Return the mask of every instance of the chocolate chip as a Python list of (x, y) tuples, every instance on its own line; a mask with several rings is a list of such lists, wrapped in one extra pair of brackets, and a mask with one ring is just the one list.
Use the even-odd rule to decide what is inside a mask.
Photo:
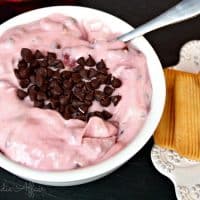
[(101, 59), (100, 62), (99, 61), (96, 65), (97, 70), (102, 70), (100, 69), (106, 68), (106, 65), (103, 59)]
[(30, 98), (32, 101), (36, 100), (37, 93), (39, 90), (39, 88), (35, 85), (33, 85), (29, 87), (28, 90), (28, 94)]
[(111, 84), (112, 76), (112, 74), (108, 74), (106, 78), (105, 84), (109, 84), (107, 85)]
[(86, 64), (84, 57), (80, 57), (76, 62), (80, 65), (83, 66)]
[(71, 114), (70, 113), (64, 112), (62, 116), (67, 120), (71, 119)]
[(21, 68), (23, 67), (21, 67), (18, 72), (19, 73), (19, 77), (22, 79), (28, 78), (29, 76), (29, 69), (26, 67)]
[(102, 100), (101, 99), (105, 97), (105, 95), (102, 91), (98, 90), (97, 89), (94, 93), (95, 99), (98, 101)]
[[(54, 67), (60, 69), (64, 69), (65, 67), (62, 61), (60, 60), (55, 60), (54, 63)], [(55, 63), (56, 63), (56, 64), (55, 65)]]
[(45, 105), (44, 108), (47, 109), (52, 109), (52, 107), (51, 103), (49, 103)]
[(91, 78), (95, 77), (98, 73), (95, 69), (93, 69), (93, 68), (89, 70), (89, 73), (88, 77)]
[(37, 97), (37, 93), (31, 93), (30, 92), (29, 97), (31, 101), (35, 101)]
[(79, 106), (79, 110), (83, 113), (86, 113), (88, 110), (88, 106), (85, 104)]
[(111, 103), (111, 98), (106, 96), (100, 99), (100, 103), (101, 105), (106, 107), (110, 105)]
[(33, 84), (35, 84), (35, 77), (36, 76), (32, 75), (29, 77), (30, 82)]
[(55, 59), (55, 58), (51, 58), (47, 60), (49, 66), (54, 67), (58, 64), (58, 60)]
[(51, 90), (52, 95), (54, 96), (58, 96), (62, 94), (63, 92), (62, 88), (59, 86), (55, 86), (57, 87), (53, 87)]
[(36, 60), (32, 60), (30, 64), (30, 68), (34, 69), (35, 68), (39, 67), (40, 65), (38, 61)]
[(111, 87), (107, 86), (105, 86), (104, 91), (105, 94), (110, 96), (114, 91), (115, 90)]
[(126, 46), (123, 46), (125, 47), (121, 50), (124, 50), (128, 51), (129, 49), (127, 44)]
[(122, 84), (121, 80), (117, 78), (113, 77), (112, 82), (111, 80), (111, 85), (115, 88), (119, 88)]
[(73, 68), (74, 73), (75, 72), (79, 72), (84, 69), (84, 67), (80, 65), (79, 65)]
[(43, 83), (43, 84), (40, 88), (40, 90), (46, 93), (46, 96), (49, 88), (49, 84), (45, 79)]
[(72, 95), (72, 90), (70, 89), (65, 89), (64, 87), (64, 93), (62, 94), (67, 95)]
[(64, 95), (60, 96), (60, 97), (59, 101), (60, 99), (60, 103), (61, 105), (65, 105), (69, 102), (70, 98), (70, 95)]
[(73, 98), (72, 101), (72, 106), (75, 108), (77, 108), (81, 106), (82, 104), (83, 106), (83, 102), (76, 98)]
[(83, 101), (85, 96), (85, 94), (81, 91), (83, 90), (79, 88), (75, 88), (73, 92), (74, 96), (75, 96), (81, 101)]
[(65, 113), (70, 113), (71, 114), (77, 111), (76, 110), (72, 105), (67, 105), (65, 108)]
[(87, 117), (86, 116), (82, 114), (83, 115), (79, 115), (74, 119), (80, 119), (78, 120), (86, 121), (87, 119)]
[(79, 73), (72, 73), (72, 74), (71, 78), (74, 83), (77, 83), (81, 81), (81, 77)]
[(74, 111), (76, 112), (71, 113), (71, 117), (74, 119), (79, 119), (78, 116), (80, 116), (80, 112)]
[(87, 120), (88, 122), (90, 118), (94, 116), (94, 113), (93, 115), (94, 112), (90, 112), (86, 114)]
[(63, 85), (64, 88), (67, 89), (71, 89), (73, 86), (73, 81), (71, 80), (64, 80)]
[(45, 93), (41, 91), (40, 90), (37, 94), (37, 98), (36, 96), (37, 100), (41, 101), (39, 100), (47, 100), (47, 97)]
[(75, 111), (77, 112), (72, 113), (72, 115), (71, 115), (73, 119), (78, 119), (84, 121), (86, 120), (86, 116), (79, 111)]
[(101, 112), (99, 111), (96, 111), (88, 113), (89, 118), (95, 116), (102, 118), (103, 118), (103, 116)]
[(54, 110), (58, 112), (60, 112), (60, 106), (61, 105), (57, 106)]
[(102, 113), (103, 112), (95, 111), (94, 113), (94, 117), (95, 116), (102, 118), (103, 118)]
[(101, 61), (96, 64), (96, 67), (99, 72), (103, 73), (107, 73), (107, 69), (108, 70), (104, 61), (103, 60), (102, 58)]
[(39, 87), (36, 85), (31, 85), (28, 89), (28, 93), (37, 92), (39, 91)]
[(45, 68), (40, 67), (40, 69), (39, 67), (36, 71), (36, 75), (41, 75), (42, 77), (46, 77), (47, 75), (47, 69)]
[(70, 78), (72, 73), (70, 72), (72, 71), (64, 71), (62, 72), (61, 73), (61, 77), (64, 79), (69, 79)]
[(42, 101), (36, 101), (38, 100), (34, 101), (34, 107), (43, 108), (44, 106), (44, 101), (40, 100)]
[(14, 69), (14, 73), (17, 78), (20, 79), (19, 70), (18, 69)]
[(24, 60), (29, 63), (30, 62), (33, 60), (33, 55), (31, 50), (27, 48), (22, 48), (21, 51), (21, 55)]
[(54, 72), (54, 71), (48, 68), (47, 69), (47, 77), (50, 78), (53, 76)]
[(61, 79), (61, 75), (59, 71), (60, 70), (55, 70), (57, 71), (53, 71), (53, 73), (52, 78), (55, 79)]
[(122, 97), (119, 95), (115, 95), (117, 96), (113, 96), (112, 95), (111, 100), (115, 107), (117, 104), (118, 104)]
[(31, 75), (35, 75), (36, 69), (38, 68), (33, 68), (29, 67), (29, 79)]
[(19, 85), (23, 88), (29, 87), (27, 86), (30, 84), (30, 80), (28, 79), (22, 79), (19, 81)]
[(19, 61), (17, 67), (18, 65), (19, 70), (21, 67), (27, 67), (27, 65), (26, 61), (22, 59), (22, 60)]
[(94, 100), (94, 93), (92, 92), (89, 93), (85, 95), (85, 100), (91, 101)]
[(61, 49), (61, 45), (58, 43), (56, 43), (55, 48), (57, 49)]
[(16, 93), (19, 99), (23, 100), (27, 95), (27, 92), (24, 91), (20, 89), (17, 89)]
[(63, 113), (65, 112), (65, 106), (64, 105), (60, 105), (58, 109), (58, 112)]
[(108, 119), (112, 118), (112, 114), (109, 112), (105, 110), (104, 111), (103, 109), (102, 114), (104, 120), (108, 120)]
[(59, 79), (52, 79), (49, 84), (50, 89), (51, 88), (59, 86), (58, 87), (60, 86), (60, 83)]
[(75, 87), (79, 88), (83, 88), (85, 84), (83, 81), (80, 82), (75, 85)]
[[(55, 59), (52, 64), (52, 66), (58, 65), (60, 63), (64, 64), (63, 63), (60, 59)], [(63, 64), (63, 66), (64, 66), (64, 65)]]
[(87, 79), (89, 74), (89, 71), (84, 69), (80, 70), (80, 76), (85, 79)]
[(86, 100), (85, 98), (84, 103), (85, 104), (90, 107), (92, 105), (92, 101), (90, 100)]
[(50, 59), (51, 61), (56, 59), (57, 57), (55, 53), (51, 52), (47, 52), (47, 58), (49, 63)]
[(86, 82), (85, 85), (85, 89), (88, 91), (93, 91), (94, 90), (91, 84), (91, 82)]
[(99, 88), (99, 87), (101, 83), (98, 79), (93, 79), (92, 81), (91, 79), (91, 84), (92, 88), (96, 89)]
[(51, 90), (48, 90), (47, 89), (46, 94), (48, 98), (52, 98), (53, 96), (51, 92)]
[(95, 61), (91, 55), (89, 55), (88, 59), (86, 61), (86, 65), (89, 66), (95, 66), (96, 62)]
[(107, 74), (108, 73), (108, 69), (106, 68), (103, 69), (97, 71), (101, 72), (99, 73)]
[(98, 73), (97, 78), (101, 84), (106, 84), (108, 76), (104, 74), (99, 74)]
[(36, 59), (40, 59), (44, 58), (44, 55), (40, 52), (42, 51), (36, 50), (34, 56)]
[(44, 81), (43, 77), (40, 75), (36, 75), (35, 80), (35, 84), (39, 87), (41, 87), (43, 85)]
[(48, 65), (47, 59), (42, 59), (44, 60), (38, 61), (40, 66), (43, 67), (47, 67)]
[(60, 104), (58, 100), (57, 99), (53, 99), (53, 98), (49, 101), (51, 101), (51, 105), (53, 109), (57, 109), (58, 108)]

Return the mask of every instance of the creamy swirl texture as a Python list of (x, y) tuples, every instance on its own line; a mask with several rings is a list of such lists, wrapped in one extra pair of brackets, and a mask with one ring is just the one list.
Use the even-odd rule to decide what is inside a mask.
[[(23, 25), (17, 26), (5, 32), (0, 38), (0, 130), (0, 150), (9, 158), (26, 166), (37, 169), (44, 170), (66, 170), (95, 164), (112, 156), (126, 146), (137, 134), (146, 120), (150, 107), (152, 90), (145, 56), (140, 52), (130, 45), (119, 41), (111, 41), (117, 35), (110, 30), (101, 22), (78, 22), (73, 18), (55, 14), (37, 21)], [(98, 61), (103, 58), (109, 70), (114, 76), (119, 78), (123, 83), (121, 87), (113, 92), (117, 95), (121, 95), (123, 99), (115, 106), (111, 105), (106, 109), (114, 115), (110, 120), (104, 121), (100, 118), (96, 117), (92, 117), (87, 123), (76, 119), (65, 120), (58, 112), (46, 109), (46, 110), (33, 107), (32, 103), (28, 98), (24, 101), (20, 101), (16, 95), (16, 90), (19, 86), (13, 71), (17, 64), (20, 58), (20, 51), (24, 46), (34, 51), (39, 48), (42, 52), (52, 51), (56, 53), (59, 59), (64, 61), (66, 70), (72, 68), (73, 61), (82, 56), (86, 58), (89, 54)], [(98, 102), (94, 102), (89, 110), (103, 110)], [(68, 57), (68, 62), (64, 59)]]

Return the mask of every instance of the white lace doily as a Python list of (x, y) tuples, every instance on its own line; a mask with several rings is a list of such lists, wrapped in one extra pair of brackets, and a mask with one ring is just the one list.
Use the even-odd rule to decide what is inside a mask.
[[(154, 145), (151, 152), (151, 157), (153, 164), (158, 171), (169, 178), (174, 183), (176, 194), (178, 200), (200, 200), (200, 162), (189, 160), (179, 155), (177, 152), (163, 148), (157, 145)], [(183, 46), (180, 52), (180, 59), (178, 64), (173, 68), (179, 70), (196, 73), (200, 72), (200, 41), (190, 41)]]

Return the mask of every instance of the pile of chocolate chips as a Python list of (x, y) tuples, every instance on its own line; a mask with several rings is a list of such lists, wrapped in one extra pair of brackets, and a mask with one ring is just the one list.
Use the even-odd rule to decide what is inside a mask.
[[(121, 99), (120, 95), (111, 96), (115, 89), (121, 86), (122, 82), (117, 78), (108, 73), (108, 69), (102, 58), (97, 64), (90, 54), (87, 59), (80, 57), (76, 62), (76, 66), (73, 67), (71, 71), (65, 69), (63, 62), (57, 58), (56, 54), (48, 51), (46, 56), (38, 50), (33, 53), (29, 48), (21, 48), (21, 55), (22, 59), (18, 62), (18, 65), (14, 72), (19, 81), (20, 89), (17, 89), (17, 96), (23, 101), (28, 95), (35, 107), (46, 109), (52, 109), (57, 111), (66, 119), (79, 119), (87, 122), (91, 116), (97, 116), (105, 120), (111, 119), (112, 114), (105, 110), (102, 111), (88, 112), (89, 107), (91, 106), (94, 100), (98, 101), (102, 107), (108, 107), (112, 102), (115, 107)], [(98, 89), (102, 85), (104, 85), (103, 91)]]

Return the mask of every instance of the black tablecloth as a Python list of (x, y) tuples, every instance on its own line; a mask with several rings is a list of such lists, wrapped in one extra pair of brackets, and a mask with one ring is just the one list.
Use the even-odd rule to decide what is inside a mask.
[[(48, 187), (35, 184), (25, 181), (9, 173), (2, 169), (0, 169), (0, 199), (4, 200), (11, 199), (60, 200), (123, 200), (157, 200), (171, 200), (176, 199), (173, 185), (168, 179), (155, 170), (151, 162), (150, 153), (153, 143), (153, 139), (151, 139), (137, 155), (115, 172), (97, 181), (79, 186), (67, 187)], [(106, 0), (80, 0), (75, 2), (78, 5), (95, 8), (106, 11), (123, 19), (135, 27), (156, 16), (165, 10), (179, 2), (178, 0)], [(190, 40), (200, 39), (200, 17), (199, 17), (183, 23), (164, 28), (155, 32), (149, 33), (146, 37), (150, 42), (158, 54), (162, 63), (163, 67), (174, 65), (178, 62), (179, 50), (184, 43)], [(1, 22), (16, 14), (9, 6), (4, 7), (0, 6), (0, 18)]]

